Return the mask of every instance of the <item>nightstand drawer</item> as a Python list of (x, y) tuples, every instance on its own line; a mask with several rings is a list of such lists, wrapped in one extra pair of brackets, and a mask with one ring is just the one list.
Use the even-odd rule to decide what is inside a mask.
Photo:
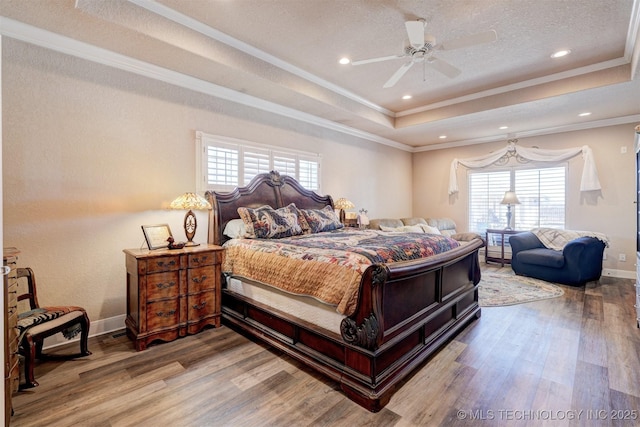
[(174, 271), (172, 272), (151, 274), (147, 276), (147, 299), (148, 301), (157, 299), (177, 297), (179, 294), (179, 271)]
[(214, 292), (210, 291), (193, 295), (189, 295), (187, 299), (188, 305), (188, 317), (190, 321), (198, 320), (215, 313), (215, 296)]
[(175, 300), (160, 301), (149, 303), (147, 305), (147, 330), (148, 332), (173, 326), (179, 323), (178, 299), (174, 299)]
[(206, 290), (210, 290), (215, 288), (217, 280), (215, 274), (216, 268), (213, 266), (208, 266), (206, 267), (195, 268), (187, 271), (187, 279), (188, 293), (192, 294)]
[(220, 260), (221, 252), (219, 251), (211, 251), (213, 252), (208, 252), (192, 254), (188, 255), (188, 268), (198, 268), (196, 267), (218, 264), (222, 261)]
[(179, 256), (175, 255), (175, 256), (158, 257), (147, 260), (146, 265), (146, 274), (150, 274), (170, 271), (179, 270), (180, 264)]

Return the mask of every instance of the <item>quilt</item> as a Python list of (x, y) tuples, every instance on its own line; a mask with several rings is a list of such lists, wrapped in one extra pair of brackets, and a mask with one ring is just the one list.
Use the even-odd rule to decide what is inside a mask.
[(366, 269), (373, 264), (400, 262), (429, 257), (460, 246), (456, 240), (440, 235), (421, 233), (390, 233), (377, 230), (355, 230), (341, 229), (336, 231), (302, 235), (279, 239), (231, 239), (224, 244), (225, 250), (222, 268), (225, 274), (247, 278), (299, 295), (309, 296), (336, 307), (338, 312), (347, 316), (353, 314), (357, 305), (361, 279)]

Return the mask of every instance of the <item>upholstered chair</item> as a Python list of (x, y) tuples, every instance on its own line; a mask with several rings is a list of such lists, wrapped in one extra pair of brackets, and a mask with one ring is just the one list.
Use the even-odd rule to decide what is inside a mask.
[[(20, 388), (31, 388), (39, 385), (34, 376), (35, 359), (65, 359), (86, 356), (92, 354), (88, 349), (88, 337), (90, 322), (86, 312), (83, 308), (74, 306), (50, 307), (40, 307), (38, 302), (35, 276), (31, 268), (17, 268), (17, 275), (19, 283), (18, 304), (19, 353), (24, 356), (25, 376), (25, 384)], [(43, 353), (43, 340), (58, 333), (62, 333), (66, 338), (70, 339), (80, 334), (80, 353), (57, 355)]]

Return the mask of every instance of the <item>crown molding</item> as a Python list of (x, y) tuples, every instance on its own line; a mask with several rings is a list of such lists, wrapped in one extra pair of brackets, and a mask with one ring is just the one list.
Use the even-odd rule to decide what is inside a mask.
[[(0, 34), (21, 41), (132, 73), (215, 97), (317, 126), (408, 152), (413, 153), (458, 147), (506, 140), (506, 135), (500, 135), (434, 144), (422, 147), (414, 147), (386, 138), (288, 107), (218, 85), (117, 53), (8, 18), (0, 16)], [(628, 116), (549, 128), (535, 129), (517, 133), (518, 137), (528, 137), (617, 125), (640, 121), (640, 115)]]
[(0, 17), (0, 34), (11, 38), (59, 52), (174, 85), (208, 95), (296, 120), (406, 151), (411, 152), (413, 147), (395, 141), (304, 112), (218, 85), (181, 73), (164, 68), (105, 49), (42, 29), (5, 17)]
[(248, 54), (292, 74), (358, 103), (393, 118), (395, 117), (395, 113), (356, 94), (283, 60), (249, 44), (232, 37), (197, 20), (164, 5), (158, 3), (154, 0), (127, 0), (129, 2), (176, 23)]
[(456, 141), (438, 144), (434, 144), (422, 147), (413, 148), (412, 153), (437, 150), (501, 141), (505, 141), (508, 139), (518, 138), (540, 136), (575, 131), (592, 129), (631, 123), (637, 123), (640, 119), (640, 113), (634, 115), (598, 120), (588, 122), (545, 128), (536, 129), (508, 134), (509, 135), (499, 135), (487, 137)]

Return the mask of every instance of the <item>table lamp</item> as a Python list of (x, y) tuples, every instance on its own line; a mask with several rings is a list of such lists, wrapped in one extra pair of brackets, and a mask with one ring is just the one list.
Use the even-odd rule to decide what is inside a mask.
[(340, 222), (344, 223), (345, 221), (345, 210), (348, 209), (352, 209), (356, 206), (353, 203), (345, 198), (340, 198), (334, 202), (334, 208), (339, 210), (339, 214)]
[(507, 206), (507, 226), (504, 230), (512, 230), (511, 225), (512, 212), (511, 211), (511, 205), (520, 204), (520, 203), (515, 192), (511, 191), (506, 191), (503, 199), (500, 203)]
[(177, 198), (171, 202), (170, 207), (172, 209), (189, 209), (185, 216), (184, 223), (185, 234), (187, 238), (187, 242), (184, 246), (198, 246), (199, 244), (193, 242), (193, 237), (195, 236), (197, 225), (196, 215), (193, 213), (193, 209), (203, 210), (206, 209), (211, 209), (210, 203), (203, 197), (195, 193), (187, 192)]

